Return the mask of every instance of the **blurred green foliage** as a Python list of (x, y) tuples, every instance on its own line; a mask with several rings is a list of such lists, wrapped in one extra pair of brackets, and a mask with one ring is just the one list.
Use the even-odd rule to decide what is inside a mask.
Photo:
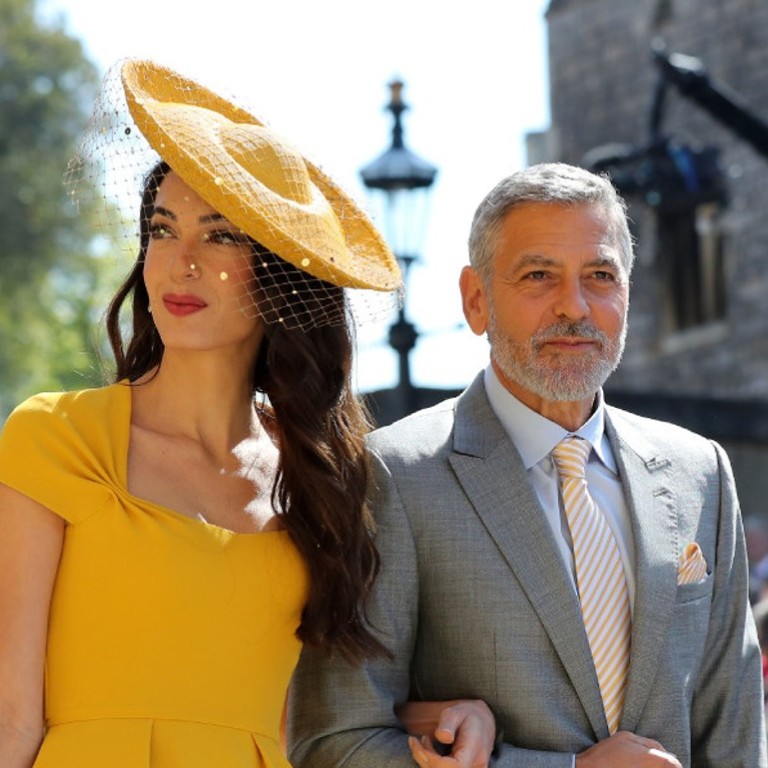
[(103, 341), (96, 338), (106, 297), (116, 282), (108, 266), (113, 260), (97, 257), (93, 251), (94, 238), (88, 211), (77, 211), (66, 195), (62, 180), (66, 166), (85, 124), (99, 78), (95, 66), (85, 57), (80, 42), (67, 35), (59, 24), (43, 22), (37, 17), (35, 0), (0, 0), (0, 213), (3, 223), (0, 227), (0, 424), (15, 403), (36, 391), (82, 387), (103, 381), (98, 350)]

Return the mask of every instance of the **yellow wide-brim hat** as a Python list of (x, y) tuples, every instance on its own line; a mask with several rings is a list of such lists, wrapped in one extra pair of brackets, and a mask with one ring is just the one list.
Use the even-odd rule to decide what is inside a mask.
[(167, 68), (149, 61), (130, 59), (122, 63), (120, 73), (128, 108), (137, 127), (157, 154), (206, 202), (253, 239), (286, 261), (313, 276), (341, 287), (391, 291), (401, 287), (401, 275), (396, 259), (369, 217), (349, 195), (284, 139), (243, 108)]

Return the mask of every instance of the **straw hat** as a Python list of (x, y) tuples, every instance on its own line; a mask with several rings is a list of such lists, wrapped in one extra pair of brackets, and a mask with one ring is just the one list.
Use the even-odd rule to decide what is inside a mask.
[(141, 60), (126, 60), (121, 66), (121, 76), (128, 108), (135, 124), (152, 147), (190, 187), (227, 219), (259, 243), (299, 269), (338, 286), (383, 291), (397, 290), (402, 280), (396, 260), (365, 212), (333, 181), (282, 138), (247, 111), (201, 85), (155, 63)]

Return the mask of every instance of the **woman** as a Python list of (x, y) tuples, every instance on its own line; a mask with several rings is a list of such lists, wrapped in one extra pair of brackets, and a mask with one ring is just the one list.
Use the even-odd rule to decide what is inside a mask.
[[(109, 308), (108, 330), (116, 362), (115, 384), (100, 389), (37, 396), (22, 404), (7, 421), (0, 442), (0, 761), (4, 768), (287, 766), (279, 738), (286, 688), (303, 641), (356, 660), (387, 651), (364, 624), (364, 603), (379, 564), (364, 499), (368, 472), (362, 437), (367, 423), (349, 387), (352, 348), (347, 293), (353, 289), (393, 292), (400, 284), (395, 261), (368, 219), (327, 177), (250, 114), (197, 84), (149, 62), (127, 61), (109, 75), (102, 98), (76, 168), (99, 167), (102, 180), (144, 177), (138, 261)], [(412, 704), (403, 710), (405, 724), (427, 720), (418, 732), (461, 722), (469, 735), (483, 719), (470, 705)], [(414, 743), (414, 753), (423, 764), (459, 764)], [(121, 318), (130, 307), (132, 332), (124, 343)], [(114, 211), (116, 196), (105, 191), (106, 209)]]

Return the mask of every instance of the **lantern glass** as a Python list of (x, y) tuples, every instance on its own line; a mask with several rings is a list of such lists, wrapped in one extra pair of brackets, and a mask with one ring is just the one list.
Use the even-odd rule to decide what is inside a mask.
[(431, 195), (429, 186), (420, 188), (376, 189), (370, 189), (371, 211), (375, 220), (381, 228), (387, 242), (398, 259), (409, 262), (413, 261), (422, 253), (426, 235), (426, 228)]

